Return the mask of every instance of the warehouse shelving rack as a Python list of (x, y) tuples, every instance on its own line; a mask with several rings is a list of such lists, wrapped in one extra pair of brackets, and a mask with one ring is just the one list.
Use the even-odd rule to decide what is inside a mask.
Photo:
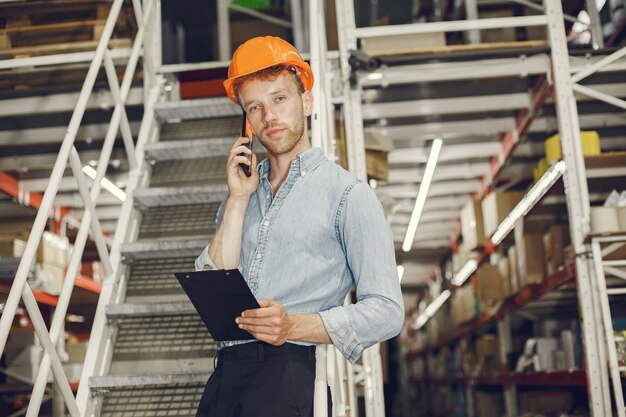
[[(603, 321), (600, 312), (602, 295), (598, 290), (594, 269), (599, 264), (587, 256), (589, 245), (585, 242), (590, 230), (589, 209), (590, 205), (585, 166), (580, 147), (578, 114), (574, 97), (575, 92), (624, 108), (624, 101), (579, 85), (579, 81), (605, 66), (618, 60), (626, 54), (626, 47), (619, 50), (570, 76), (570, 63), (560, 2), (544, 1), (545, 16), (522, 17), (414, 24), (382, 27), (356, 28), (352, 10), (338, 8), (338, 24), (345, 37), (341, 43), (348, 46), (341, 53), (342, 62), (348, 62), (350, 50), (357, 50), (357, 40), (369, 37), (465, 30), (476, 36), (476, 29), (538, 25), (548, 25), (551, 57), (544, 76), (534, 88), (531, 109), (520, 113), (514, 129), (501, 140), (502, 150), (493, 161), (489, 174), (483, 178), (483, 190), (487, 191), (489, 186), (502, 170), (518, 145), (518, 141), (528, 131), (539, 109), (554, 91), (558, 121), (558, 130), (563, 140), (563, 164), (559, 173), (538, 187), (533, 198), (526, 198), (500, 229), (498, 239), (477, 259), (471, 259), (454, 279), (460, 284), (465, 281), (514, 227), (516, 222), (532, 209), (562, 174), (566, 192), (567, 207), (569, 214), (571, 233), (575, 256), (570, 266), (552, 275), (541, 285), (526, 289), (509, 300), (492, 315), (482, 315), (474, 322), (433, 345), (408, 354), (409, 359), (422, 356), (433, 350), (451, 343), (488, 324), (497, 323), (501, 357), (511, 350), (510, 313), (558, 288), (577, 284), (578, 300), (582, 311), (587, 385), (589, 391), (591, 412), (593, 416), (611, 415), (611, 397), (607, 367), (607, 336), (613, 332), (609, 324), (602, 326), (610, 316), (607, 302), (603, 304), (605, 316)], [(361, 148), (363, 127), (361, 105), (362, 89), (364, 85), (386, 85), (420, 80), (425, 81), (429, 76), (436, 80), (445, 79), (445, 74), (420, 74), (417, 65), (414, 71), (396, 71), (392, 68), (385, 68), (371, 75), (362, 75), (349, 93), (351, 109), (346, 117), (348, 141)], [(555, 383), (574, 377), (575, 385), (579, 385), (583, 374), (560, 374), (509, 375), (483, 382), (504, 386), (504, 392), (507, 416), (517, 416), (516, 385)], [(591, 1), (587, 3), (591, 18), (591, 26), (595, 48), (602, 47), (597, 11)], [(625, 415), (619, 378), (613, 377), (617, 415)], [(477, 61), (474, 65), (468, 65), (472, 77), (482, 71), (481, 62)], [(434, 303), (442, 304), (451, 294), (445, 290)], [(476, 7), (475, 1), (465, 3), (469, 10)], [(612, 354), (611, 369), (615, 368)], [(529, 65), (525, 60), (519, 65)], [(471, 404), (467, 405), (471, 415)], [(446, 379), (437, 382), (451, 382)], [(456, 243), (457, 233), (452, 243)], [(460, 381), (468, 381), (463, 376)]]

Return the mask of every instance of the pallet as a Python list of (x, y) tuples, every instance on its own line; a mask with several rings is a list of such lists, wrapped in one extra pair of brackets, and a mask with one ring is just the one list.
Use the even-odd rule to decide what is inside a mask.
[[(96, 44), (100, 37), (110, 11), (111, 3), (104, 1), (51, 0), (46, 2), (17, 2), (4, 5), (0, 8), (0, 55), (3, 59), (21, 56), (33, 56), (72, 51), (82, 51), (92, 49), (92, 43)], [(136, 25), (132, 8), (130, 4), (125, 4), (120, 13), (113, 35), (115, 42), (122, 38), (117, 47), (126, 47), (130, 39), (134, 38), (136, 30)]]
[(404, 55), (420, 55), (449, 54), (463, 52), (492, 51), (499, 50), (524, 49), (543, 47), (548, 46), (547, 41), (534, 40), (532, 41), (498, 42), (474, 44), (466, 44), (438, 46), (407, 48), (399, 50), (383, 50), (370, 52), (370, 55), (378, 57)]

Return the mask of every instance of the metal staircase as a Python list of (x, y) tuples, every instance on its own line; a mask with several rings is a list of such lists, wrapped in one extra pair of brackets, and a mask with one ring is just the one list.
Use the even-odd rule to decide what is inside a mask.
[(220, 109), (220, 116), (236, 107), (220, 99), (180, 103), (170, 102), (155, 105), (155, 113), (160, 123), (160, 140), (146, 145), (144, 151), (149, 186), (132, 191), (133, 205), (140, 213), (137, 238), (121, 246), (120, 251), (123, 264), (127, 271), (124, 294), (119, 303), (106, 305), (106, 319), (113, 341), (112, 357), (107, 373), (89, 378), (90, 395), (101, 416), (194, 415), (205, 384), (213, 368), (216, 346), (173, 275), (177, 271), (193, 270), (195, 259), (206, 246), (215, 230), (212, 223), (220, 203), (227, 195), (224, 164), (233, 140), (237, 135), (239, 117), (205, 117), (213, 110)]

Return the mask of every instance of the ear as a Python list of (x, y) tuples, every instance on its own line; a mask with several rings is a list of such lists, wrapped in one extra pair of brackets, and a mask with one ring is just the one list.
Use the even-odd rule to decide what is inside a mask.
[(313, 102), (313, 96), (311, 90), (307, 90), (302, 96), (304, 112), (306, 117), (310, 116), (312, 112)]

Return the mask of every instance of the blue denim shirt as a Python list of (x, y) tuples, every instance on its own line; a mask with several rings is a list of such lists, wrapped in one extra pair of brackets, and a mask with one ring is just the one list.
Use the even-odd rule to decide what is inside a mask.
[[(378, 342), (396, 336), (400, 331), (404, 316), (402, 297), (397, 273), (392, 232), (386, 223), (381, 205), (375, 194), (368, 185), (326, 158), (320, 148), (311, 148), (298, 156), (292, 163), (287, 177), (273, 198), (269, 180), (270, 163), (267, 158), (258, 165), (260, 181), (256, 191), (250, 198), (244, 222), (240, 262), (240, 270), (257, 299), (272, 299), (283, 305), (289, 313), (319, 313), (334, 345), (353, 363), (364, 349)], [(209, 256), (207, 247), (195, 261), (196, 270), (216, 268)], [(355, 283), (357, 303), (344, 306), (344, 298)], [(225, 203), (221, 204), (215, 223), (221, 224)]]

